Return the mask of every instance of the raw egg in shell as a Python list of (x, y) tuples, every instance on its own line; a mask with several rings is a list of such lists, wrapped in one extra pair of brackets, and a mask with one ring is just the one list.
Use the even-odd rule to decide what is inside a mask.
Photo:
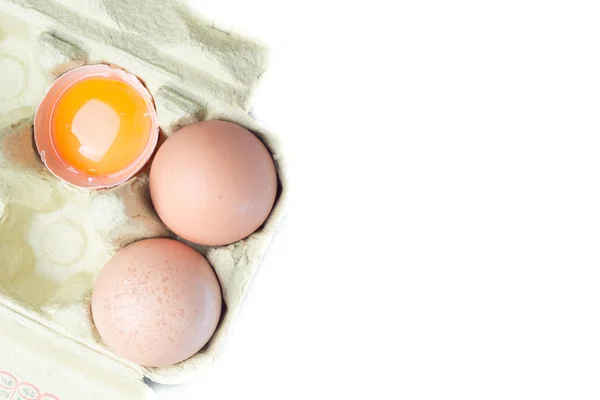
[(187, 125), (168, 138), (158, 151), (151, 165), (150, 178), (150, 192), (152, 201), (157, 213), (166, 226), (182, 238), (195, 243), (212, 246), (225, 245), (244, 239), (260, 228), (270, 214), (276, 199), (278, 184), (276, 167), (270, 152), (257, 136), (241, 126), (229, 122), (213, 120)]
[(52, 86), (39, 106), (36, 115), (34, 125), (35, 142), (43, 162), (54, 175), (75, 186), (90, 188), (103, 188), (115, 186), (131, 178), (145, 165), (155, 149), (158, 139), (158, 124), (156, 110), (150, 93), (137, 77), (119, 68), (107, 65), (89, 65), (72, 70), (61, 76)]

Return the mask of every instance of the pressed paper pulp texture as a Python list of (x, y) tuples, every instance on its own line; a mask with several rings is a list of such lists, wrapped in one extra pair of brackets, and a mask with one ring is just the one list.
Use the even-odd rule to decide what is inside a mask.
[[(112, 370), (123, 368), (131, 372), (131, 379), (138, 380), (145, 376), (160, 383), (178, 383), (190, 380), (216, 357), (262, 257), (268, 246), (284, 212), (287, 193), (284, 166), (277, 137), (247, 115), (252, 93), (266, 67), (267, 52), (262, 46), (232, 33), (220, 31), (201, 19), (180, 2), (119, 0), (0, 0), (0, 305), (11, 312), (0, 313), (4, 320), (14, 315), (24, 316), (38, 332), (45, 330), (61, 337), (58, 347), (82, 348), (86, 357), (113, 360), (104, 366)], [(90, 316), (89, 303), (94, 280), (105, 262), (120, 248), (141, 239), (173, 236), (157, 217), (149, 200), (147, 168), (130, 181), (113, 189), (92, 192), (76, 189), (58, 180), (46, 170), (34, 149), (32, 125), (36, 107), (55, 78), (74, 67), (95, 63), (115, 64), (139, 76), (155, 98), (162, 135), (166, 135), (191, 122), (208, 119), (221, 119), (235, 122), (253, 131), (270, 149), (278, 167), (281, 189), (275, 209), (263, 227), (247, 239), (225, 247), (194, 246), (206, 256), (215, 270), (222, 286), (225, 308), (219, 328), (207, 346), (191, 359), (170, 367), (144, 368), (117, 357), (100, 341)], [(9, 345), (8, 335), (0, 331), (0, 349)]]

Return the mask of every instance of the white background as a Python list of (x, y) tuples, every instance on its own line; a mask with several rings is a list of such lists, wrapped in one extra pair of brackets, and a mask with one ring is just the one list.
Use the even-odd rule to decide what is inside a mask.
[(276, 53), (272, 68), (256, 98), (255, 116), (283, 135), (292, 173), (292, 207), (262, 266), (224, 355), (210, 372), (192, 385), (155, 389), (164, 399), (345, 399), (598, 399), (600, 395), (600, 192), (600, 28), (597, 1), (307, 1), (303, 2), (208, 0), (195, 3), (200, 11), (221, 19), (270, 43)]

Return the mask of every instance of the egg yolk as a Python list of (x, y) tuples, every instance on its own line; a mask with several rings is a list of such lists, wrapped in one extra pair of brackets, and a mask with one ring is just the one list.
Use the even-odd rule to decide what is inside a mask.
[(104, 78), (90, 78), (78, 82), (69, 87), (60, 97), (55, 106), (51, 121), (53, 144), (61, 160), (78, 171), (91, 176), (107, 176), (121, 172), (139, 158), (149, 141), (152, 127), (152, 121), (147, 100), (134, 88), (128, 84), (119, 80)]

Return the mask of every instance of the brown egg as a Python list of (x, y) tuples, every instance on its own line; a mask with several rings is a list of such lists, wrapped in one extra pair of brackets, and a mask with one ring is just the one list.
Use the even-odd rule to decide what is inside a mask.
[(204, 347), (215, 331), (221, 314), (222, 301), (220, 285), (214, 272), (205, 257), (185, 244), (171, 239), (148, 239), (130, 245), (117, 252), (101, 271), (95, 284), (92, 299), (92, 312), (95, 325), (103, 341), (117, 354), (140, 365), (156, 367), (178, 363), (192, 356)]
[(150, 191), (153, 204), (159, 216), (171, 230), (186, 240), (205, 245), (225, 245), (242, 239), (250, 235), (262, 225), (272, 210), (277, 192), (277, 175), (273, 159), (264, 144), (251, 132), (235, 124), (221, 121), (207, 121), (189, 125), (174, 133), (160, 148), (151, 166), (150, 179)]

